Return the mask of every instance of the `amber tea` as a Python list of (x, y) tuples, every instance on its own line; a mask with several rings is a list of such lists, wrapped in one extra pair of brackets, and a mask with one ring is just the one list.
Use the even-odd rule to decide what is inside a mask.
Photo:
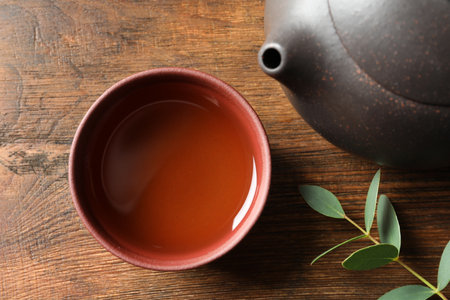
[(199, 97), (199, 93), (186, 94), (172, 91), (165, 95), (156, 95), (150, 90), (142, 90), (127, 96), (126, 102), (149, 102), (125, 113), (126, 117), (116, 124), (105, 126), (110, 130), (99, 133), (97, 151), (92, 162), (92, 173), (89, 177), (95, 198), (91, 205), (98, 221), (111, 237), (122, 244), (140, 246), (134, 251), (146, 251), (177, 255), (199, 251), (214, 245), (239, 226), (251, 204), (256, 191), (256, 172), (252, 146), (231, 111), (223, 108), (211, 97)]

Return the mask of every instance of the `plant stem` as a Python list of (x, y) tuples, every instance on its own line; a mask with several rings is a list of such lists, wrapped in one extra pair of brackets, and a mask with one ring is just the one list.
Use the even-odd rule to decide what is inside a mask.
[(441, 292), (424, 278), (419, 274), (413, 270), (413, 269), (397, 258), (395, 261), (405, 268), (407, 270), (421, 281), (431, 289), (438, 295), (443, 299), (448, 300)]
[[(410, 267), (400, 260), (397, 258), (393, 260), (398, 263), (412, 274), (421, 281), (432, 290), (433, 290), (436, 295), (445, 300), (448, 300), (445, 295), (443, 295), (441, 291), (440, 291), (433, 285), (419, 274)], [(376, 244), (381, 244), (372, 236), (371, 236), (370, 232), (367, 232), (351, 219), (348, 216), (344, 215), (344, 217), (347, 221), (353, 225), (359, 230), (368, 238), (373, 242)]]
[(354, 237), (339, 244), (329, 249), (318, 256), (311, 262), (311, 265), (315, 263), (318, 260), (327, 254), (341, 246), (356, 240), (359, 239), (364, 238), (367, 236), (365, 235), (359, 235), (361, 236)]
[(379, 244), (379, 242), (372, 237), (369, 232), (366, 231), (357, 224), (351, 219), (348, 216), (344, 215), (344, 218), (358, 229), (368, 238), (373, 242), (376, 244)]

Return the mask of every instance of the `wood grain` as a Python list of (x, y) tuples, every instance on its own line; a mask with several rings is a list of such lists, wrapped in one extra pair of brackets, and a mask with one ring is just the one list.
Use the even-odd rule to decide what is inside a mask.
[[(170, 0), (162, 1), (2, 0), (0, 7), (0, 299), (140, 299), (144, 298), (161, 299), (375, 299), (396, 286), (420, 283), (398, 265), (391, 265), (369, 272), (344, 271), (339, 264), (350, 252), (368, 243), (362, 241), (338, 250), (311, 267), (308, 263), (322, 250), (357, 234), (350, 224), (320, 216), (307, 207), (297, 192), (297, 184), (318, 184), (336, 193), (349, 215), (362, 224), (365, 193), (378, 166), (337, 149), (319, 136), (296, 114), (276, 82), (263, 74), (257, 65), (256, 54), (263, 41), (263, 0), (236, 1)], [(244, 95), (259, 114), (270, 139), (273, 164), (273, 175), (270, 195), (263, 214), (248, 236), (232, 251), (218, 260), (196, 269), (180, 272), (158, 272), (139, 268), (123, 262), (102, 248), (84, 228), (72, 205), (67, 179), (67, 163), (70, 145), (78, 123), (95, 99), (114, 82), (139, 71), (164, 66), (188, 67), (210, 73), (229, 83)], [(381, 191), (389, 196), (395, 205), (402, 227), (404, 260), (432, 282), (436, 282), (440, 254), (450, 237), (450, 170), (430, 171), (408, 171), (383, 168)]]

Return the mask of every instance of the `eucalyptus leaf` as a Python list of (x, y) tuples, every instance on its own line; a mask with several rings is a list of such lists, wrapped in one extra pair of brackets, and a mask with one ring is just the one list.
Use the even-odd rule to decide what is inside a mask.
[(346, 259), (342, 263), (343, 267), (349, 270), (369, 270), (377, 268), (385, 265), (392, 261), (398, 257), (398, 251), (396, 247), (392, 245), (388, 244), (377, 244), (359, 250), (353, 253)]
[(360, 235), (347, 240), (329, 249), (318, 256), (311, 262), (311, 265), (315, 263), (318, 260), (327, 254), (336, 249), (339, 247), (356, 240), (366, 237), (366, 235), (362, 234), (364, 235)]
[(372, 226), (375, 213), (377, 200), (378, 196), (378, 192), (380, 180), (380, 176), (381, 170), (379, 169), (374, 176), (370, 185), (369, 188), (366, 199), (365, 212), (365, 221), (366, 231), (369, 232)]
[(300, 192), (307, 204), (316, 211), (326, 216), (336, 218), (343, 219), (345, 215), (344, 211), (339, 201), (334, 194), (327, 190), (319, 186), (309, 185), (302, 185), (298, 187)]
[(379, 298), (378, 300), (423, 300), (427, 299), (433, 295), (434, 291), (429, 288), (425, 286), (419, 285), (408, 285), (390, 291)]
[(439, 266), (438, 275), (438, 285), (437, 287), (439, 291), (443, 290), (448, 284), (450, 280), (450, 241), (449, 241), (446, 246), (442, 254)]
[(401, 241), (401, 236), (399, 223), (394, 209), (388, 197), (382, 194), (379, 199), (377, 214), (377, 221), (378, 229), (380, 240), (383, 243), (394, 245), (400, 253)]

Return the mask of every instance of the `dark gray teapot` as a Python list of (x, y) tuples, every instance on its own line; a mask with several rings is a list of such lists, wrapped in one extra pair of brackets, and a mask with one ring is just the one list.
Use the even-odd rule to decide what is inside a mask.
[(259, 63), (263, 71), (280, 82), (284, 91), (295, 108), (309, 124), (330, 142), (348, 151), (375, 161), (382, 165), (412, 168), (436, 168), (450, 165), (450, 0), (267, 0), (265, 8), (265, 26), (266, 40), (258, 55)]

